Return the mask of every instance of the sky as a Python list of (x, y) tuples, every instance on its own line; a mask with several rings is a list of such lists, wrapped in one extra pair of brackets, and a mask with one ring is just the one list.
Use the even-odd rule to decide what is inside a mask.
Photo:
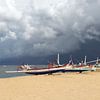
[(100, 0), (0, 0), (0, 60), (4, 59), (8, 59), (12, 58), (17, 59), (25, 56), (28, 59), (29, 56), (38, 58), (39, 57), (43, 57), (57, 54), (58, 52), (61, 53), (68, 54), (75, 51), (81, 50), (82, 44), (88, 44), (87, 41), (97, 41), (99, 44), (100, 42)]

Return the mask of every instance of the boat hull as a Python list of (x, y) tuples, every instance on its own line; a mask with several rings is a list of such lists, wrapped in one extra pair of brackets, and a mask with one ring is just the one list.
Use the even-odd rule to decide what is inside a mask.
[(60, 72), (64, 72), (64, 69), (60, 69), (58, 70), (54, 70), (42, 71), (30, 71), (24, 72), (27, 74), (40, 75), (47, 74), (51, 74)]
[(65, 69), (64, 72), (76, 72), (83, 73), (81, 72), (90, 71), (88, 69)]
[(64, 68), (60, 69), (59, 68), (57, 69), (52, 70), (54, 69), (47, 70), (44, 70), (40, 71), (42, 70), (38, 71), (39, 70), (35, 71), (34, 70), (32, 71), (28, 71), (24, 73), (37, 75), (47, 74), (51, 74), (61, 72), (65, 73), (66, 72), (77, 72), (81, 73), (85, 71), (90, 71), (90, 69), (85, 69), (83, 68), (79, 69), (81, 68), (76, 68), (68, 69)]
[(27, 70), (15, 71), (4, 71), (7, 73), (23, 73), (36, 75), (49, 74), (61, 72), (64, 72), (64, 69), (62, 68), (60, 69), (46, 69), (34, 70), (33, 69)]

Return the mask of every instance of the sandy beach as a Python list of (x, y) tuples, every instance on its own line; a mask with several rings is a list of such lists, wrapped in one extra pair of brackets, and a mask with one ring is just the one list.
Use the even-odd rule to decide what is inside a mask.
[(0, 100), (100, 100), (100, 72), (89, 72), (87, 73), (81, 73), (83, 74), (73, 73), (58, 74), (52, 75), (40, 75), (36, 76), (34, 75), (30, 76), (26, 76), (10, 78), (1, 78), (0, 81)]

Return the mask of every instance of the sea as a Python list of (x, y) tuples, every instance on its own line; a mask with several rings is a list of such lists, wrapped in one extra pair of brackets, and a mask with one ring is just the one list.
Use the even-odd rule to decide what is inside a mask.
[[(6, 73), (6, 71), (16, 71), (18, 66), (20, 65), (0, 65), (0, 78), (5, 78), (18, 77), (25, 76), (29, 76), (31, 74), (21, 73)], [(33, 67), (39, 68), (46, 67), (48, 66), (44, 65), (30, 65)]]

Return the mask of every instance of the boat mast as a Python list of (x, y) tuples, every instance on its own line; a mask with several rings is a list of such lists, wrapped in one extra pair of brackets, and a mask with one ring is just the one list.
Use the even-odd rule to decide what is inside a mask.
[(85, 66), (87, 63), (87, 57), (85, 55), (84, 64)]
[(99, 62), (99, 58), (97, 57), (96, 63), (98, 66)]
[(59, 54), (58, 52), (57, 59), (57, 64), (60, 65), (59, 58)]

